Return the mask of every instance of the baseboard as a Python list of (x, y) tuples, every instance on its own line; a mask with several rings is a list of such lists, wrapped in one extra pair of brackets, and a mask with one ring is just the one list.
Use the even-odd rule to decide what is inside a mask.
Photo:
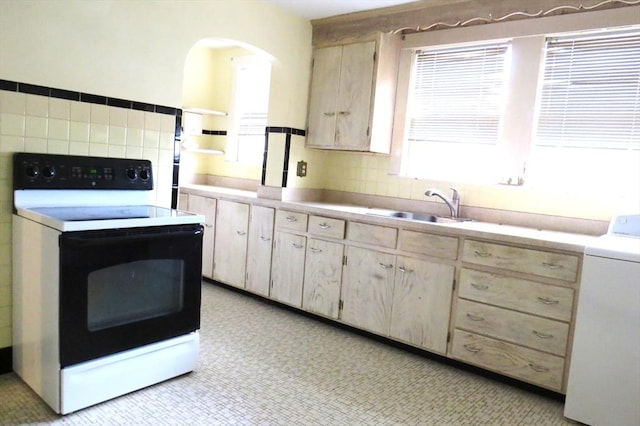
[(12, 347), (8, 347), (4, 348), (0, 348), (0, 374), (8, 373), (12, 371)]

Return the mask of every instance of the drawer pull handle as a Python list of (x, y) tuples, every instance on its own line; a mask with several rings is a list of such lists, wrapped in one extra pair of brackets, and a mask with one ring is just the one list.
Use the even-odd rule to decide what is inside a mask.
[(542, 303), (546, 305), (554, 305), (559, 303), (559, 300), (556, 300), (548, 298), (538, 297), (537, 299)]
[(550, 370), (546, 367), (542, 366), (532, 363), (529, 363), (528, 366), (532, 369), (537, 372), (547, 372)]
[(379, 264), (382, 268), (387, 269), (393, 268), (393, 266), (394, 265), (390, 264), (379, 263)]
[(301, 244), (292, 243), (293, 247), (297, 249), (299, 249), (303, 248), (303, 245)]
[(563, 265), (550, 263), (548, 262), (542, 262), (543, 267), (550, 269), (562, 269), (563, 267)]
[(268, 242), (266, 241), (271, 241), (271, 238), (262, 236), (259, 238), (263, 241)]
[(297, 222), (297, 218), (293, 216), (287, 216), (286, 219), (289, 222)]
[(413, 270), (407, 269), (404, 267), (400, 267), (398, 268), (400, 272), (405, 273), (409, 273), (413, 272)]
[(321, 253), (322, 251), (322, 249), (316, 248), (311, 247), (310, 250), (311, 252), (316, 253)]
[(330, 117), (331, 117), (335, 116), (335, 112), (325, 112), (324, 115)]
[(486, 319), (483, 317), (478, 315), (470, 314), (472, 313), (467, 313), (466, 316), (472, 321), (483, 321)]
[(489, 287), (486, 285), (474, 283), (471, 283), (471, 286), (478, 290), (479, 290), (483, 291), (488, 289)]
[(331, 226), (325, 223), (324, 223), (317, 225), (322, 229), (327, 229), (331, 228)]
[(549, 339), (554, 337), (554, 335), (553, 334), (549, 334), (537, 331), (538, 330), (533, 330), (532, 332), (538, 337), (542, 339)]
[(469, 344), (464, 344), (463, 347), (468, 351), (472, 353), (477, 353), (481, 351), (481, 349), (476, 347)]
[(340, 115), (346, 116), (350, 115), (350, 111), (340, 111), (339, 114)]
[(214, 226), (210, 224), (205, 224), (205, 227), (210, 228), (212, 228)]
[(246, 232), (242, 231), (236, 231), (237, 235), (242, 236), (246, 235)]
[(487, 258), (492, 256), (493, 255), (489, 252), (482, 252), (475, 250), (474, 252), (475, 256), (480, 257)]

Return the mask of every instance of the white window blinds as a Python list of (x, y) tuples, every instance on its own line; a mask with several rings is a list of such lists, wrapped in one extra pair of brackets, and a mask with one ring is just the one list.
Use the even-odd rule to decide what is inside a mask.
[(496, 144), (499, 138), (500, 124), (504, 100), (503, 88), (506, 78), (509, 50), (509, 44), (501, 42), (489, 44), (433, 50), (418, 51), (416, 55), (413, 76), (413, 85), (409, 107), (408, 142), (432, 142), (486, 144)]
[(535, 142), (536, 146), (586, 148), (629, 149), (640, 149), (640, 30), (631, 32), (601, 33), (548, 38), (546, 46), (544, 75)]

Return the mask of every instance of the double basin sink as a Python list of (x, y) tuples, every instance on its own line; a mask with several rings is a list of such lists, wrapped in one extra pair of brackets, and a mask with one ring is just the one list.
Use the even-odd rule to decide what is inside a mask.
[(439, 223), (455, 223), (472, 221), (472, 219), (467, 218), (439, 216), (435, 215), (405, 211), (381, 211), (377, 212), (369, 212), (368, 214), (380, 216), (410, 220), (422, 222)]

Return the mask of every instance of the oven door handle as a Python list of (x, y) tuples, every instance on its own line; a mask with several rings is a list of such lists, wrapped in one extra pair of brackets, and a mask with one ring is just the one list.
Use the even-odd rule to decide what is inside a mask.
[(139, 229), (141, 228), (93, 231), (67, 232), (61, 234), (59, 238), (59, 243), (60, 247), (87, 247), (99, 245), (112, 244), (127, 242), (131, 243), (139, 241), (150, 241), (170, 238), (171, 237), (202, 237), (204, 227), (199, 224), (195, 225), (181, 226), (158, 227)]

